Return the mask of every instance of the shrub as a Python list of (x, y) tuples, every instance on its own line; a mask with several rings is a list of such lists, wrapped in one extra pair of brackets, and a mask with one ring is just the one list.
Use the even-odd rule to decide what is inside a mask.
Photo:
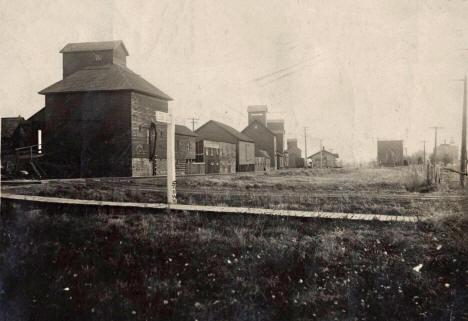
[(415, 168), (413, 168), (408, 172), (403, 175), (405, 175), (403, 179), (404, 183), (403, 183), (407, 191), (414, 192), (427, 192), (435, 189), (436, 188), (429, 183), (428, 183), (424, 175), (424, 173), (419, 171)]

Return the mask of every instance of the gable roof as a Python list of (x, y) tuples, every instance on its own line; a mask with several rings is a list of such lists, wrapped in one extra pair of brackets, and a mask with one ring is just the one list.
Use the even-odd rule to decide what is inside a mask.
[(275, 133), (270, 129), (264, 125), (264, 124), (257, 120), (254, 120), (243, 130), (242, 131), (243, 134), (247, 129), (251, 127), (255, 124), (259, 125), (260, 126), (272, 135), (275, 136)]
[(43, 107), (29, 118), (26, 120), (29, 122), (35, 121), (38, 122), (44, 122), (45, 120), (45, 107)]
[(70, 43), (65, 46), (60, 52), (61, 53), (78, 52), (95, 51), (114, 50), (121, 46), (128, 57), (129, 53), (124, 44), (120, 39), (116, 41), (112, 41), (92, 42)]
[(25, 121), (23, 117), (19, 116), (17, 117), (11, 117), (1, 118), (1, 134), (2, 138), (8, 138), (12, 137), (15, 131), (18, 127), (19, 125)]
[(190, 136), (196, 137), (199, 135), (194, 132), (190, 130), (190, 129), (183, 125), (180, 125), (176, 124), (175, 127), (175, 134), (179, 135)]
[[(332, 153), (326, 150), (323, 150), (324, 153), (328, 153), (330, 155), (334, 156), (335, 158), (339, 158), (339, 155), (335, 153)], [(318, 152), (307, 157), (307, 158), (311, 158), (315, 156), (320, 154), (323, 151), (320, 151)]]
[(206, 126), (211, 123), (214, 124), (219, 127), (238, 140), (243, 141), (250, 142), (254, 143), (254, 141), (249, 137), (245, 135), (233, 128), (223, 123), (217, 121), (211, 120), (210, 120), (195, 131), (197, 132), (202, 128)]
[(143, 93), (152, 96), (166, 100), (173, 100), (167, 95), (137, 74), (125, 67), (115, 64), (109, 64), (107, 65), (86, 67), (74, 73), (39, 92), (40, 94), (63, 93), (79, 92), (100, 91), (130, 90)]

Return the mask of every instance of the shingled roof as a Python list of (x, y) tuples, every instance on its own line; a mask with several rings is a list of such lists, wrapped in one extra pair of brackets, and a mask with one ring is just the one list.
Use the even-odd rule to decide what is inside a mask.
[(86, 67), (76, 72), (39, 92), (40, 94), (63, 93), (79, 92), (100, 91), (106, 91), (129, 90), (139, 92), (166, 100), (171, 100), (173, 99), (137, 74), (125, 67), (115, 64), (107, 64), (109, 65)]
[(114, 50), (121, 46), (128, 57), (129, 53), (124, 44), (120, 39), (116, 41), (112, 41), (92, 42), (70, 43), (65, 46), (59, 53), (79, 52), (92, 51), (97, 51)]
[[(330, 152), (324, 149), (323, 149), (323, 153), (326, 153), (336, 158), (339, 158), (339, 154)], [(316, 157), (314, 156), (319, 155), (322, 151), (318, 151), (320, 152), (317, 152), (307, 157), (307, 158), (311, 159), (310, 158)]]
[(175, 127), (175, 134), (179, 135), (190, 136), (197, 137), (198, 135), (185, 126), (176, 124)]
[(237, 140), (249, 142), (254, 142), (251, 138), (245, 135), (233, 128), (223, 123), (217, 121), (211, 120), (209, 121), (198, 129), (197, 130), (197, 131), (201, 128), (205, 126), (210, 123), (212, 123), (216, 125), (222, 129), (227, 132), (232, 136), (236, 138)]

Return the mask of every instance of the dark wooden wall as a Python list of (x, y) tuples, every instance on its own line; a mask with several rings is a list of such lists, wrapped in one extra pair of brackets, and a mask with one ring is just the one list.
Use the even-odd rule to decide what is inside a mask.
[(131, 129), (130, 92), (117, 91), (115, 92), (97, 92), (53, 94), (46, 95), (45, 126), (43, 136), (44, 150), (47, 156), (45, 160), (48, 174), (53, 177), (87, 177), (110, 176), (131, 176)]
[(195, 145), (196, 141), (196, 137), (193, 136), (179, 135), (176, 134), (175, 139), (175, 154), (176, 160), (178, 160), (195, 159), (196, 155), (196, 149)]
[(114, 59), (112, 50), (106, 50), (108, 51), (90, 52), (77, 52), (63, 53), (63, 78), (64, 78), (83, 68), (91, 66), (100, 66), (108, 64), (112, 64)]
[(303, 162), (301, 156), (301, 149), (300, 149), (296, 147), (292, 147), (287, 150), (289, 157), (289, 162), (288, 166), (291, 168), (303, 167)]
[(403, 165), (403, 159), (404, 161), (403, 152), (403, 141), (378, 141), (377, 159), (379, 164), (385, 166), (396, 166)]
[(242, 133), (246, 135), (252, 139), (255, 143), (255, 148), (258, 149), (265, 150), (269, 154), (270, 158), (270, 165), (273, 169), (275, 167), (276, 149), (276, 139), (274, 135), (268, 130), (264, 127), (260, 125), (255, 126), (255, 122), (244, 129)]

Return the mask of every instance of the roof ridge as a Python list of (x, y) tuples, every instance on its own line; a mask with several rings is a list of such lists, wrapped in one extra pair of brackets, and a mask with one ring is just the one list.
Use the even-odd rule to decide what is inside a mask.
[(173, 99), (161, 90), (127, 67), (117, 64), (107, 64), (96, 67), (90, 66), (80, 69), (61, 80), (47, 87), (39, 92), (41, 94), (79, 92), (108, 91), (126, 90), (138, 92), (166, 100), (171, 100)]
[[(250, 142), (254, 142), (254, 140), (236, 129), (228, 125), (218, 121), (214, 120), (210, 120), (204, 125), (202, 127), (209, 123), (210, 122), (212, 122), (216, 124), (229, 134), (239, 140), (244, 141)], [(232, 129), (234, 132), (233, 134), (231, 131)]]
[(60, 51), (60, 53), (78, 52), (95, 51), (115, 50), (119, 46), (121, 46), (128, 57), (129, 53), (122, 40), (109, 40), (105, 41), (97, 41), (81, 42), (77, 42), (67, 43)]
[(254, 123), (258, 123), (259, 124), (265, 129), (271, 133), (271, 134), (275, 136), (276, 134), (270, 129), (262, 123), (259, 121), (255, 119), (256, 120), (254, 120), (242, 130), (242, 133)]

